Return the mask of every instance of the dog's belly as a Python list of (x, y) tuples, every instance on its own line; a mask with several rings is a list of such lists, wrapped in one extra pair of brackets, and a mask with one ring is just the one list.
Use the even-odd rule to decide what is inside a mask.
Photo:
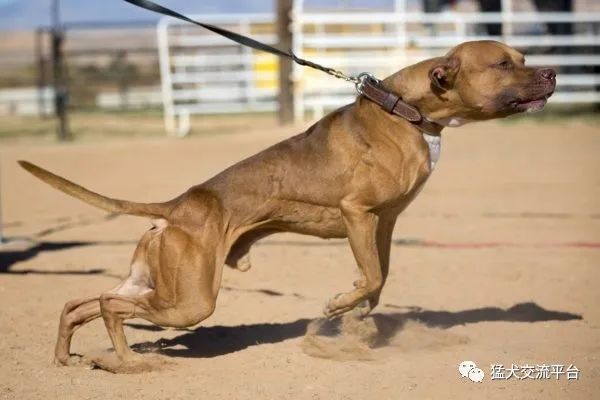
[(342, 238), (346, 237), (346, 229), (342, 218), (340, 209), (336, 207), (329, 207), (305, 203), (297, 201), (279, 201), (279, 205), (270, 218), (269, 226), (272, 226), (278, 230), (287, 231), (321, 237), (322, 238)]

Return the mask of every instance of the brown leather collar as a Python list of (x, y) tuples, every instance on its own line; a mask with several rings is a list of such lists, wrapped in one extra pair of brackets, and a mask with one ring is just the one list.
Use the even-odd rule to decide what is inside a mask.
[(438, 136), (444, 127), (423, 117), (417, 108), (406, 103), (397, 95), (383, 88), (378, 80), (369, 75), (364, 78), (359, 86), (357, 85), (359, 93), (380, 106), (387, 112), (398, 116), (410, 122), (425, 134), (434, 135)]

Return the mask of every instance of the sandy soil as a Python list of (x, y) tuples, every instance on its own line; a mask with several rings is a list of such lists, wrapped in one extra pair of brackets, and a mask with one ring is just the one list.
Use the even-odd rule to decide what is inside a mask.
[[(349, 319), (327, 323), (319, 319), (328, 297), (351, 288), (356, 268), (349, 248), (344, 241), (327, 241), (287, 234), (265, 240), (252, 249), (253, 269), (246, 273), (226, 269), (215, 315), (190, 330), (164, 330), (135, 319), (125, 328), (130, 342), (136, 349), (161, 355), (163, 370), (129, 375), (117, 375), (80, 366), (59, 368), (50, 364), (59, 314), (66, 300), (105, 291), (126, 274), (135, 242), (149, 226), (148, 220), (131, 217), (114, 218), (44, 186), (16, 166), (16, 159), (29, 159), (107, 195), (143, 201), (166, 200), (238, 160), (289, 135), (291, 130), (271, 129), (170, 141), (159, 137), (69, 144), (1, 144), (3, 208), (8, 236), (31, 236), (37, 244), (25, 252), (0, 252), (0, 398), (17, 399), (165, 399), (401, 399), (501, 398), (506, 399), (600, 399), (600, 174), (600, 131), (590, 124), (485, 123), (445, 133), (441, 160), (423, 192), (400, 218), (396, 227), (391, 272), (377, 313), (362, 323)], [(516, 380), (489, 380), (490, 364), (574, 364), (580, 371), (579, 380)], [(73, 351), (88, 356), (109, 354), (110, 342), (100, 319), (81, 329), (74, 337)], [(487, 375), (479, 385), (459, 376), (457, 366), (462, 360), (473, 360)]]

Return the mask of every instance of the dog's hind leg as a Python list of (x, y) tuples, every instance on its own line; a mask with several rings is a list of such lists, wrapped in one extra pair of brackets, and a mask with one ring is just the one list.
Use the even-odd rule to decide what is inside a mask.
[(74, 333), (79, 327), (101, 316), (99, 296), (72, 300), (66, 303), (60, 318), (58, 337), (55, 349), (55, 355), (54, 362), (58, 365), (67, 365), (71, 363), (75, 360), (70, 353), (71, 340)]
[[(58, 365), (69, 365), (78, 361), (78, 357), (73, 357), (70, 353), (71, 339), (76, 330), (88, 323), (101, 316), (100, 296), (75, 299), (67, 302), (64, 307), (61, 316), (59, 324), (58, 336), (55, 348), (55, 355), (54, 362)], [(144, 287), (140, 285), (140, 269), (144, 269), (135, 264), (132, 267), (132, 272), (130, 276), (109, 292), (117, 294), (140, 294), (150, 291), (151, 287)]]
[[(78, 357), (73, 357), (70, 353), (71, 339), (76, 330), (85, 324), (101, 316), (100, 296), (98, 296), (75, 299), (67, 302), (64, 307), (61, 316), (59, 324), (58, 336), (55, 348), (55, 355), (54, 362), (58, 365), (66, 365), (78, 362)], [(152, 282), (148, 268), (145, 259), (146, 251), (150, 242), (155, 235), (154, 231), (150, 230), (141, 239), (135, 251), (129, 276), (108, 292), (125, 295), (142, 294), (152, 290)]]
[(107, 292), (100, 297), (101, 312), (108, 332), (120, 362), (126, 364), (134, 363), (139, 356), (129, 348), (123, 328), (123, 320), (131, 318), (142, 318), (160, 326), (179, 327), (193, 326), (210, 316), (214, 310), (220, 281), (220, 274), (224, 259), (216, 256), (218, 245), (203, 246), (209, 236), (214, 242), (215, 232), (193, 235), (179, 228), (170, 226), (164, 229), (159, 240), (152, 242), (148, 249), (148, 258), (154, 282), (154, 289), (142, 295), (124, 295)]

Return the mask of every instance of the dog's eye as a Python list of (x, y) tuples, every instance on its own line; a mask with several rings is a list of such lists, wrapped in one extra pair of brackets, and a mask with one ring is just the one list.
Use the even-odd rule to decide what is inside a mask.
[(495, 65), (496, 68), (503, 69), (511, 69), (513, 66), (513, 64), (509, 61), (507, 59), (496, 64)]

